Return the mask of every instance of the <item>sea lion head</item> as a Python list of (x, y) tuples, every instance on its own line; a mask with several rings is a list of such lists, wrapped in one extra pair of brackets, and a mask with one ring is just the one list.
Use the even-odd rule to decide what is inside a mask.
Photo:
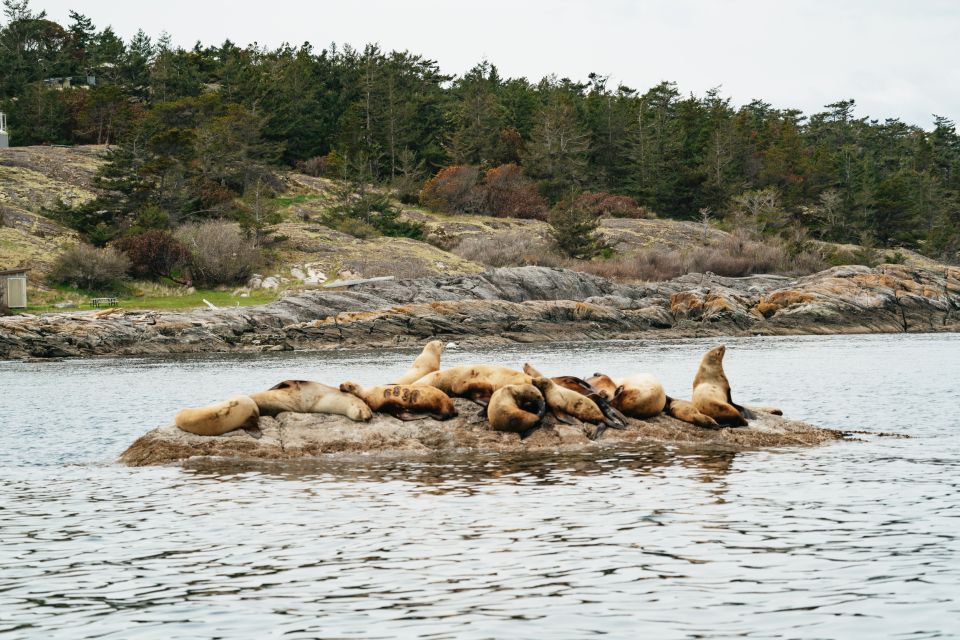
[(538, 415), (542, 418), (546, 411), (546, 405), (543, 395), (537, 387), (529, 384), (523, 384), (521, 385), (509, 385), (512, 394), (516, 404), (519, 408), (527, 412)]
[(554, 383), (550, 380), (541, 376), (532, 378), (532, 385), (536, 387), (542, 394)]
[(427, 343), (424, 348), (424, 351), (432, 353), (439, 355), (444, 351), (444, 345), (442, 341), (438, 340), (434, 340)]
[(704, 356), (703, 360), (704, 364), (715, 365), (722, 365), (723, 358), (725, 353), (725, 345), (720, 345), (708, 351)]

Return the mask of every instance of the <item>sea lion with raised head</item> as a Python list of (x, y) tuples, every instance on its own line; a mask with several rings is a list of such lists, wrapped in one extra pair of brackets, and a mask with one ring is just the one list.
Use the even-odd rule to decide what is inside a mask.
[(723, 359), (725, 352), (725, 346), (721, 345), (708, 351), (703, 357), (693, 383), (693, 391), (692, 402), (698, 411), (712, 418), (719, 424), (725, 426), (747, 426), (747, 418), (754, 418), (755, 414), (749, 410), (733, 402), (729, 382), (725, 375), (723, 367)]
[(369, 406), (373, 411), (387, 413), (401, 420), (413, 420), (430, 416), (437, 420), (447, 420), (457, 416), (457, 411), (449, 397), (437, 388), (424, 385), (386, 385), (363, 388), (359, 384), (348, 381), (340, 385), (340, 391), (356, 396)]
[(519, 371), (496, 365), (464, 365), (440, 370), (429, 374), (416, 381), (414, 385), (428, 385), (439, 389), (449, 396), (467, 398), (483, 406), (487, 406), (493, 393), (498, 389), (507, 385), (530, 385), (532, 377)]
[(236, 396), (221, 402), (198, 408), (190, 408), (182, 410), (175, 415), (175, 423), (178, 428), (190, 433), (207, 436), (218, 436), (241, 428), (257, 439), (262, 435), (258, 425), (260, 412), (257, 405), (249, 396)]
[(546, 411), (546, 403), (541, 393), (535, 386), (528, 384), (509, 384), (501, 387), (494, 391), (487, 406), (487, 417), (492, 429), (499, 431), (504, 431), (520, 433), (521, 437), (539, 425)]
[(372, 417), (372, 411), (365, 403), (354, 395), (342, 392), (338, 389), (318, 382), (297, 380), (286, 380), (265, 391), (253, 394), (250, 396), (259, 408), (261, 415), (273, 416), (285, 411), (300, 413), (322, 413), (343, 415), (355, 421), (369, 421)]
[(440, 366), (441, 355), (444, 349), (443, 343), (439, 340), (434, 340), (427, 343), (422, 351), (413, 362), (409, 370), (392, 383), (394, 384), (405, 385), (411, 384), (415, 382), (426, 375), (439, 370)]

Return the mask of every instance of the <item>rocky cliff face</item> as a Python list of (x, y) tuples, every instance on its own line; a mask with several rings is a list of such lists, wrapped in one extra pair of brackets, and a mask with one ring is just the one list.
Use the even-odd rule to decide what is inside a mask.
[(407, 454), (485, 452), (530, 452), (587, 451), (633, 443), (672, 443), (734, 451), (764, 447), (814, 445), (844, 438), (844, 433), (763, 413), (746, 428), (702, 429), (663, 415), (644, 421), (629, 419), (626, 431), (607, 430), (598, 442), (589, 439), (594, 426), (560, 424), (542, 427), (522, 441), (517, 434), (491, 431), (485, 420), (477, 417), (477, 405), (465, 400), (453, 399), (461, 415), (444, 423), (429, 419), (404, 422), (379, 413), (368, 423), (357, 423), (337, 415), (282, 413), (275, 418), (260, 417), (263, 438), (255, 439), (241, 430), (214, 437), (199, 436), (184, 432), (173, 426), (155, 429), (136, 440), (121, 456), (120, 461), (132, 466), (141, 466), (173, 463), (196, 457), (223, 457), (250, 460), (288, 460), (330, 454)]
[(654, 333), (677, 336), (756, 334), (905, 332), (947, 331), (960, 329), (960, 269), (951, 267), (934, 270), (896, 265), (836, 267), (798, 280), (777, 276), (730, 278), (694, 273), (670, 281), (643, 285), (623, 285), (574, 271), (536, 267), (496, 269), (483, 274), (368, 283), (341, 290), (312, 290), (261, 307), (173, 312), (70, 313), (0, 318), (0, 358), (85, 356), (89, 355), (280, 350), (418, 344), (433, 338), (478, 344), (637, 337)]

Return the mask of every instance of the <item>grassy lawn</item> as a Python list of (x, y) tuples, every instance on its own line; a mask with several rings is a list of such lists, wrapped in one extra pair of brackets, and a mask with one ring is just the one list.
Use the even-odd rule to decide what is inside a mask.
[[(277, 299), (277, 292), (266, 290), (253, 290), (248, 297), (233, 296), (230, 290), (198, 290), (194, 293), (157, 294), (149, 293), (137, 296), (117, 294), (118, 306), (125, 309), (136, 310), (186, 310), (198, 308), (207, 308), (204, 299), (219, 307), (251, 306), (267, 303)], [(94, 308), (89, 301), (92, 297), (107, 297), (99, 294), (58, 287), (55, 292), (57, 299), (45, 300), (24, 310), (30, 313), (42, 313), (64, 311), (89, 310)], [(62, 300), (72, 300), (77, 306), (69, 308), (59, 309), (53, 305)], [(54, 298), (50, 295), (41, 297)]]

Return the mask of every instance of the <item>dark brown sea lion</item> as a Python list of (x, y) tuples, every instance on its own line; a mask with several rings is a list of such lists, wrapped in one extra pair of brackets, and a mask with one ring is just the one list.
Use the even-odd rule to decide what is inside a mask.
[(372, 417), (372, 411), (363, 401), (351, 394), (344, 393), (334, 387), (317, 382), (297, 380), (286, 380), (265, 391), (250, 395), (259, 408), (261, 414), (273, 416), (285, 411), (301, 413), (322, 413), (343, 415), (355, 421), (369, 421)]
[(487, 408), (487, 417), (492, 429), (500, 431), (517, 432), (522, 436), (539, 425), (546, 411), (546, 403), (540, 391), (532, 385), (528, 384), (502, 386), (493, 393)]
[(260, 415), (257, 404), (248, 396), (236, 396), (227, 400), (198, 408), (188, 408), (177, 413), (175, 417), (175, 423), (178, 428), (193, 434), (208, 436), (218, 436), (237, 429), (243, 429), (255, 437), (260, 438), (261, 434), (258, 424)]
[(502, 386), (530, 384), (533, 378), (524, 373), (505, 367), (494, 365), (465, 365), (440, 370), (429, 374), (417, 380), (414, 384), (431, 386), (439, 389), (449, 396), (467, 398), (483, 406), (487, 405), (493, 393)]
[(449, 397), (437, 388), (424, 385), (386, 385), (363, 388), (356, 383), (347, 381), (340, 385), (340, 391), (354, 395), (375, 411), (389, 414), (402, 420), (413, 420), (430, 416), (438, 420), (447, 420), (457, 416), (457, 411)]
[(692, 400), (696, 409), (702, 413), (714, 419), (718, 424), (726, 426), (747, 426), (747, 418), (754, 418), (756, 414), (732, 401), (730, 386), (723, 369), (723, 359), (725, 352), (725, 346), (721, 345), (708, 351), (703, 357), (693, 383), (693, 393)]
[(415, 382), (426, 375), (439, 370), (441, 357), (444, 347), (443, 343), (439, 340), (435, 340), (428, 343), (412, 364), (410, 369), (396, 380), (393, 384), (411, 384)]

